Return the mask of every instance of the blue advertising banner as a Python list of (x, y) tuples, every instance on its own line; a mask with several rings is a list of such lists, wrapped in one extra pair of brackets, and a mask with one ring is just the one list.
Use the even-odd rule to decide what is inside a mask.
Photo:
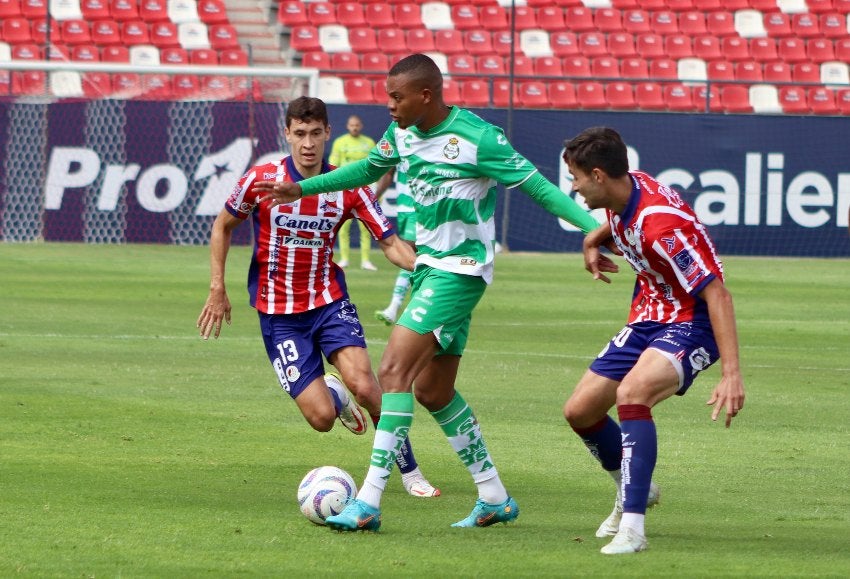
[[(280, 157), (285, 148), (282, 105), (262, 103), (92, 101), (48, 104), (0, 102), (0, 145), (4, 154), (0, 170), (0, 239), (8, 241), (52, 240), (103, 243), (142, 242), (196, 244), (207, 243), (210, 225), (240, 176), (253, 164)], [(542, 174), (569, 192), (571, 180), (561, 159), (563, 142), (588, 126), (608, 125), (618, 130), (629, 145), (631, 168), (647, 171), (680, 191), (709, 229), (722, 253), (787, 256), (850, 256), (848, 221), (850, 210), (850, 161), (842, 138), (850, 128), (849, 118), (740, 115), (485, 110), (475, 112), (506, 130), (514, 147), (538, 167)], [(502, 192), (497, 213), (497, 233), (501, 242), (514, 251), (580, 251), (581, 235), (549, 214), (516, 189)], [(383, 106), (330, 106), (333, 137), (342, 134), (349, 114), (357, 114), (364, 120), (364, 132), (378, 140), (390, 121)], [(239, 227), (235, 243), (248, 243), (251, 230)], [(387, 196), (387, 211), (392, 214), (392, 197)]]

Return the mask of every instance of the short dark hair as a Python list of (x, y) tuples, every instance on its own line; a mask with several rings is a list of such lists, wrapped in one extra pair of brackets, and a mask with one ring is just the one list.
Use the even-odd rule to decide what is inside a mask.
[(401, 59), (390, 69), (388, 76), (408, 75), (413, 81), (416, 87), (421, 89), (425, 88), (429, 89), (433, 92), (442, 92), (442, 84), (443, 80), (441, 71), (435, 62), (431, 58), (424, 54), (416, 53)]
[(594, 127), (586, 129), (572, 139), (564, 142), (565, 151), (563, 157), (565, 161), (576, 166), (584, 172), (589, 173), (595, 168), (600, 168), (612, 178), (620, 178), (628, 173), (628, 163), (627, 148), (619, 133), (613, 129), (606, 127)]
[(321, 121), (326, 127), (329, 122), (327, 108), (325, 104), (321, 99), (313, 97), (302, 96), (295, 99), (290, 102), (287, 107), (285, 119), (285, 127), (290, 127), (292, 121), (296, 120), (304, 122), (315, 121)]

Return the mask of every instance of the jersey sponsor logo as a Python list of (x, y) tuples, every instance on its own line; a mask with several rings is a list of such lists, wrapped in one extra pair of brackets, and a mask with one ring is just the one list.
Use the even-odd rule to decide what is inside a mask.
[(459, 140), (455, 137), (451, 137), (448, 142), (445, 146), (443, 150), (444, 155), (447, 159), (452, 160), (457, 159), (460, 153)]
[(320, 232), (332, 230), (335, 222), (327, 218), (317, 218), (307, 219), (287, 214), (279, 214), (273, 218), (274, 225), (278, 227), (293, 230), (316, 231)]
[(469, 258), (462, 258), (459, 263), (463, 266), (473, 266), (477, 265), (477, 261), (475, 259)]
[(334, 203), (338, 200), (339, 194), (339, 192), (331, 192), (327, 193), (324, 193), (323, 196), (329, 203)]
[(276, 172), (264, 172), (262, 178), (263, 176), (262, 180), (269, 181), (273, 181), (277, 179), (278, 175)]
[(460, 178), (460, 174), (459, 171), (438, 168), (434, 170), (435, 174), (446, 178), (455, 179)]
[(304, 238), (288, 236), (284, 238), (283, 245), (287, 247), (316, 248), (321, 248), (324, 244), (324, 240), (320, 238)]
[(673, 257), (674, 260), (677, 266), (683, 273), (688, 282), (693, 282), (699, 275), (700, 271), (698, 265), (694, 260), (692, 255), (685, 249), (683, 249)]
[(676, 246), (676, 237), (661, 237), (661, 241), (665, 243), (668, 253), (672, 253)]
[(383, 157), (388, 158), (394, 156), (394, 149), (391, 143), (386, 139), (381, 139), (377, 146), (378, 149)]

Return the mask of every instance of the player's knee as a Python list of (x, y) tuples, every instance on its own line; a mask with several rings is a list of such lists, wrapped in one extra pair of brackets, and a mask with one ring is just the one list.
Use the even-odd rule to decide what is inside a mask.
[(316, 412), (305, 413), (304, 417), (313, 429), (319, 432), (328, 432), (333, 428), (336, 418), (336, 414), (335, 409), (331, 406), (329, 410), (316, 411)]

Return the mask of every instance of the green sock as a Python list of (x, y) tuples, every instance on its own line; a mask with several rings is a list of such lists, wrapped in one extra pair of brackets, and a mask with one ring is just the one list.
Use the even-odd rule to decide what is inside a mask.
[(358, 494), (359, 499), (376, 508), (380, 506), (381, 497), (393, 467), (397, 455), (407, 437), (413, 418), (414, 398), (412, 393), (384, 393), (382, 397), (381, 417), (377, 425), (369, 468), (363, 486)]

